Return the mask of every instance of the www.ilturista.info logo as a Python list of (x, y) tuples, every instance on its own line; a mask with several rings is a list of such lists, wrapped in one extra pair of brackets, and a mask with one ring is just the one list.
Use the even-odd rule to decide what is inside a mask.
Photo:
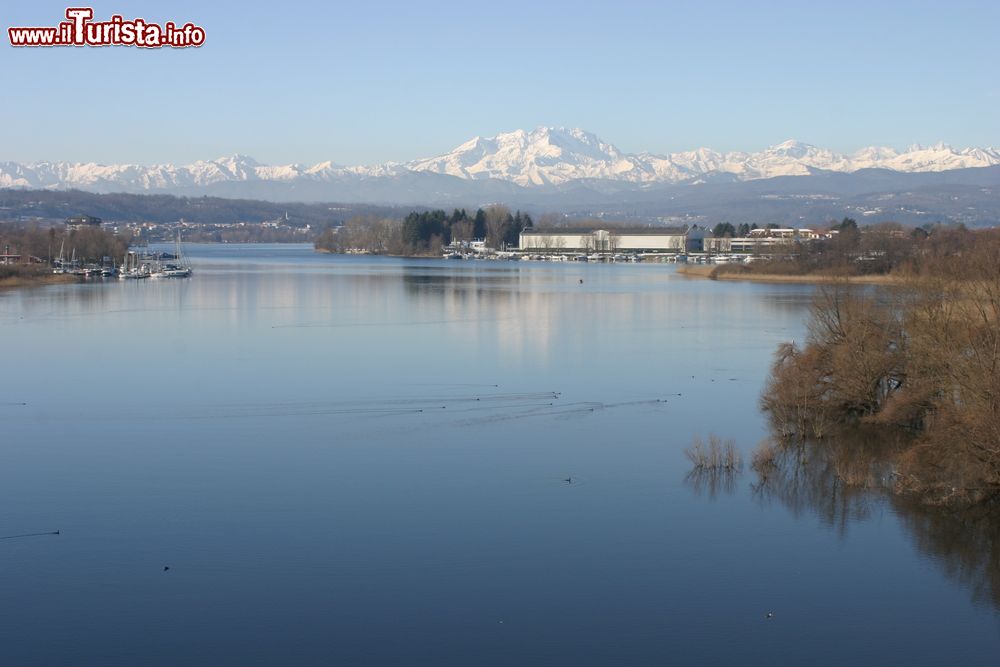
[(9, 27), (8, 32), (10, 44), (15, 47), (96, 46), (131, 46), (147, 48), (169, 47), (174, 48), (199, 47), (205, 42), (206, 34), (203, 28), (189, 22), (181, 26), (171, 21), (161, 25), (138, 18), (127, 20), (120, 15), (114, 15), (107, 21), (92, 22), (94, 13), (91, 7), (72, 7), (65, 10), (66, 20), (53, 27)]

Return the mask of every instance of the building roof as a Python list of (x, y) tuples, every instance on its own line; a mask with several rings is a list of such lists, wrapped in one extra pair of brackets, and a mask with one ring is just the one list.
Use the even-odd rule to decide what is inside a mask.
[(626, 227), (558, 227), (542, 229), (535, 228), (523, 230), (522, 235), (539, 235), (543, 236), (565, 234), (590, 234), (597, 231), (605, 231), (617, 236), (630, 235), (657, 236), (670, 236), (685, 235), (689, 231), (687, 227), (651, 227), (630, 226)]

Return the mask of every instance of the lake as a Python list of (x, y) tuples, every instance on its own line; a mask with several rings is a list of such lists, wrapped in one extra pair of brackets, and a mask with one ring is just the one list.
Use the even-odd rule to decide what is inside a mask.
[(696, 436), (732, 437), (745, 459), (769, 431), (757, 401), (778, 343), (803, 339), (813, 287), (687, 280), (670, 265), (447, 261), (319, 255), (299, 245), (194, 245), (187, 248), (196, 272), (191, 279), (108, 282), (0, 292), (0, 425), (0, 643), (4, 665), (335, 664), (561, 664), (588, 665), (735, 664), (996, 664), (1000, 649), (996, 538), (921, 514), (882, 496), (847, 493), (806, 472), (780, 489), (761, 490), (751, 469), (723, 479), (693, 475), (684, 451)]

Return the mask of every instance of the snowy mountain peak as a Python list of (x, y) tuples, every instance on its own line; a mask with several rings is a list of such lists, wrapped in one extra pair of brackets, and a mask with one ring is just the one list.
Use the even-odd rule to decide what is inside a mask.
[(494, 178), (513, 182), (525, 186), (563, 183), (582, 178), (615, 178), (638, 167), (632, 159), (628, 159), (615, 147), (602, 141), (595, 135), (578, 128), (560, 128), (540, 126), (530, 131), (520, 129), (487, 138), (476, 137), (444, 155), (410, 162), (405, 166), (414, 171), (427, 171), (471, 179)]
[(775, 145), (770, 148), (772, 150), (806, 150), (813, 147), (812, 145), (795, 139), (790, 139)]
[(858, 162), (876, 162), (890, 160), (898, 156), (898, 152), (891, 148), (872, 146), (860, 149), (851, 155), (851, 159)]
[(815, 153), (820, 150), (810, 144), (791, 139), (769, 148), (764, 152), (795, 158), (802, 158)]
[(441, 174), (468, 180), (496, 179), (527, 187), (556, 186), (580, 180), (599, 180), (639, 183), (705, 182), (709, 180), (749, 180), (782, 176), (805, 175), (819, 171), (852, 172), (873, 167), (901, 172), (929, 172), (1000, 165), (1000, 150), (993, 148), (956, 149), (942, 142), (928, 148), (915, 143), (902, 153), (891, 148), (870, 146), (849, 154), (840, 154), (803, 142), (790, 139), (755, 153), (737, 152), (724, 153), (705, 148), (662, 155), (649, 153), (628, 154), (584, 129), (540, 126), (532, 130), (519, 129), (489, 137), (476, 136), (443, 155), (401, 163), (346, 167), (328, 161), (309, 166), (294, 164), (274, 166), (262, 165), (249, 155), (235, 154), (182, 166), (44, 162), (25, 164), (0, 161), (0, 187), (49, 188), (79, 188), (101, 191), (159, 191), (184, 190), (228, 183), (328, 183), (344, 179), (367, 179), (400, 178), (418, 173)]
[(222, 156), (213, 161), (218, 163), (241, 164), (246, 164), (256, 166), (259, 164), (253, 157), (238, 153), (226, 156)]

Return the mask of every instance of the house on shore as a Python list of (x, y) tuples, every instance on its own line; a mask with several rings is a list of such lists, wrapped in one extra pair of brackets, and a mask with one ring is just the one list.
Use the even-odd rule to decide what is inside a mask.
[(770, 229), (752, 229), (746, 237), (710, 236), (705, 237), (703, 243), (704, 251), (709, 253), (734, 254), (768, 254), (791, 247), (797, 244), (814, 240), (824, 236), (810, 229), (778, 228)]
[(68, 229), (72, 230), (89, 227), (100, 227), (103, 222), (101, 218), (89, 215), (76, 215), (67, 218), (65, 222)]

